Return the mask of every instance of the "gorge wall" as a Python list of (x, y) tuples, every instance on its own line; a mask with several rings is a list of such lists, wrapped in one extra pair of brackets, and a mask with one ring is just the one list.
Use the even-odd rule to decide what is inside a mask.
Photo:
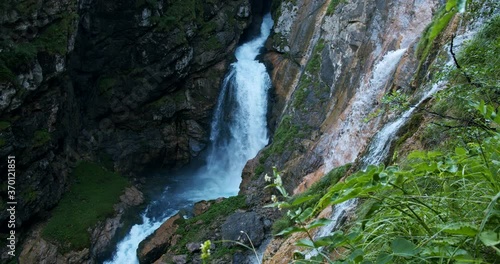
[[(262, 197), (262, 175), (271, 173), (272, 165), (285, 170), (288, 187), (293, 189), (302, 183), (305, 187), (311, 184), (302, 181), (306, 179), (314, 181), (332, 169), (355, 161), (362, 152), (372, 137), (387, 119), (383, 114), (372, 115), (382, 108), (381, 99), (388, 91), (397, 90), (414, 93), (418, 87), (418, 81), (413, 80), (419, 60), (414, 56), (419, 37), (432, 20), (433, 13), (439, 8), (439, 1), (405, 1), (401, 2), (375, 1), (283, 1), (275, 11), (276, 21), (272, 45), (275, 52), (268, 53), (267, 58), (273, 67), (273, 78), (276, 89), (275, 104), (272, 110), (277, 119), (273, 142), (260, 153), (246, 168), (244, 179), (250, 177), (256, 172), (261, 176), (260, 180), (243, 182), (241, 192), (252, 197)], [(383, 61), (384, 65), (377, 69), (375, 65)], [(389, 54), (400, 53), (391, 59)]]
[[(295, 250), (303, 249), (293, 244), (306, 236), (292, 236), (285, 238), (271, 238), (272, 223), (287, 211), (262, 207), (277, 201), (280, 192), (265, 187), (273, 183), (266, 182), (266, 178), (273, 174), (273, 166), (281, 173), (283, 184), (290, 195), (305, 191), (333, 169), (353, 162), (355, 170), (357, 162), (365, 153), (372, 138), (384, 125), (400, 116), (402, 111), (393, 109), (383, 100), (384, 96), (394, 93), (406, 94), (409, 104), (415, 104), (435, 74), (430, 66), (436, 58), (439, 50), (448, 42), (460, 23), (462, 33), (471, 22), (451, 13), (443, 26), (443, 33), (435, 36), (430, 41), (428, 35), (433, 21), (444, 7), (445, 1), (424, 0), (420, 1), (318, 1), (273, 1), (272, 12), (275, 25), (267, 46), (269, 52), (263, 57), (271, 72), (274, 88), (269, 111), (270, 129), (274, 134), (270, 143), (253, 159), (249, 161), (243, 172), (240, 194), (236, 199), (245, 198), (245, 203), (235, 212), (219, 213), (220, 207), (227, 206), (224, 201), (203, 202), (197, 205), (208, 211), (207, 216), (198, 215), (187, 221), (168, 222), (164, 224), (176, 232), (156, 232), (148, 241), (164, 240), (160, 252), (155, 254), (158, 263), (181, 263), (200, 260), (201, 255), (197, 246), (204, 241), (235, 240), (256, 248), (256, 253), (264, 253), (263, 263), (291, 263)], [(212, 263), (254, 263), (254, 253), (226, 244), (212, 246)], [(251, 240), (252, 246), (244, 235), (236, 235), (243, 229)], [(484, 1), (474, 1), (473, 8), (482, 5)], [(414, 128), (420, 125), (421, 120), (417, 118), (413, 123)], [(151, 247), (154, 243), (146, 242), (142, 249)], [(331, 207), (320, 216), (327, 216), (332, 211)], [(428, 54), (422, 54), (422, 46), (428, 50)], [(140, 255), (145, 256), (149, 253), (141, 250)], [(411, 133), (406, 126), (403, 133)]]
[[(8, 155), (16, 156), (17, 190), (16, 230), (25, 230), (35, 223), (47, 217), (46, 211), (56, 205), (72, 180), (68, 177), (76, 163), (82, 160), (94, 161), (105, 165), (110, 169), (131, 177), (151, 167), (176, 168), (186, 164), (204, 149), (208, 141), (212, 110), (217, 99), (220, 83), (228, 65), (234, 59), (232, 54), (244, 30), (252, 20), (252, 8), (249, 1), (91, 1), (47, 1), (27, 0), (23, 1), (2, 1), (0, 15), (0, 156), (6, 160)], [(3, 233), (7, 225), (8, 213), (2, 206), (0, 219)], [(7, 200), (6, 181), (2, 178), (1, 202), (4, 207)], [(0, 169), (5, 172), (8, 164), (2, 163)], [(260, 19), (257, 12), (253, 19)], [(254, 3), (255, 11), (260, 7)]]

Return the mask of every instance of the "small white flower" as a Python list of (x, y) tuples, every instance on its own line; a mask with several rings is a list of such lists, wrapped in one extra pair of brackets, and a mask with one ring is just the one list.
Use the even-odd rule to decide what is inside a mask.
[(271, 182), (271, 177), (269, 176), (267, 175), (269, 174), (265, 174), (264, 178), (265, 180), (265, 182)]
[(272, 202), (276, 203), (278, 200), (276, 196), (277, 195), (272, 195), (271, 198)]
[(276, 177), (274, 181), (274, 184), (281, 186), (282, 184), (281, 178), (280, 177)]

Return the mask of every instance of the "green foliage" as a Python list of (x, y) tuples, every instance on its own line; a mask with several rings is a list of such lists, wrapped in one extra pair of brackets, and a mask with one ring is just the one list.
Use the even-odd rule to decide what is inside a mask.
[(317, 73), (320, 71), (322, 56), (321, 58), (321, 53), (323, 50), (325, 46), (325, 42), (323, 39), (319, 39), (318, 42), (315, 47), (313, 52), (312, 57), (306, 66), (306, 71), (312, 73)]
[(86, 162), (80, 162), (71, 175), (72, 184), (69, 191), (65, 193), (59, 203), (53, 210), (47, 224), (44, 228), (42, 234), (44, 238), (59, 244), (64, 252), (82, 249), (90, 246), (90, 234), (88, 230), (96, 225), (97, 223), (114, 214), (113, 205), (119, 202), (119, 197), (128, 184), (126, 179), (115, 173), (107, 170), (97, 164)]
[(30, 43), (24, 43), (14, 44), (4, 41), (0, 43), (0, 81), (15, 82), (15, 76), (14, 72), (22, 65), (31, 62), (35, 57), (37, 53), (36, 47)]
[(326, 12), (326, 15), (330, 16), (334, 13), (336, 8), (341, 2), (341, 0), (331, 0)]
[[(498, 98), (500, 90), (500, 82), (498, 76), (500, 76), (500, 59), (498, 55), (500, 52), (500, 16), (496, 16), (489, 21), (483, 30), (481, 30), (475, 38), (467, 44), (463, 51), (459, 54), (458, 59), (465, 73), (472, 78), (472, 82), (477, 88), (481, 89), (481, 93), (487, 93), (486, 96), (490, 97), (488, 102), (498, 102)], [(461, 74), (460, 71), (456, 70), (452, 74), (457, 77)], [(463, 77), (457, 81), (464, 81)]]
[(6, 140), (4, 138), (0, 137), (0, 147), (2, 147), (6, 145)]
[(98, 83), (98, 87), (100, 94), (103, 94), (108, 96), (111, 95), (112, 89), (118, 84), (119, 80), (115, 77), (103, 77), (99, 79)]
[(485, 132), (480, 128), (486, 125), (483, 118), (475, 109), (476, 102), (482, 101), (497, 108), (500, 100), (500, 70), (498, 66), (500, 62), (499, 56), (500, 52), (500, 16), (496, 16), (486, 23), (485, 28), (479, 32), (473, 40), (466, 43), (461, 52), (457, 54), (457, 60), (461, 69), (448, 69), (442, 78), (449, 79), (450, 87), (438, 93), (436, 97), (436, 101), (431, 110), (434, 114), (436, 120), (426, 128), (426, 132), (422, 137), (423, 145), (442, 148), (451, 148), (486, 136)]
[(378, 109), (369, 113), (368, 116), (363, 119), (363, 122), (366, 123), (367, 123), (373, 119), (379, 116), (383, 113), (383, 110), (380, 108), (378, 108)]
[(312, 83), (311, 82), (309, 77), (305, 77), (301, 80), (300, 84), (294, 94), (294, 98), (293, 105), (295, 107), (301, 107), (303, 106), (308, 95), (310, 91), (310, 87), (308, 86)]
[[(347, 263), (366, 261), (389, 260), (395, 263), (409, 263), (461, 261), (474, 262), (488, 262), (495, 258), (495, 251), (500, 255), (498, 248), (500, 233), (500, 202), (500, 134), (498, 130), (481, 144), (472, 143), (466, 148), (456, 148), (453, 153), (427, 152), (418, 151), (411, 153), (408, 157), (409, 162), (406, 168), (369, 166), (365, 171), (359, 171), (350, 176), (343, 182), (334, 184), (314, 207), (302, 208), (290, 214), (297, 225), (284, 230), (276, 235), (290, 234), (296, 232), (308, 232), (313, 228), (325, 224), (325, 220), (321, 219), (310, 222), (306, 221), (323, 208), (355, 198), (362, 198), (375, 201), (356, 222), (348, 234), (337, 230), (329, 236), (313, 241), (309, 239), (298, 241), (297, 245), (312, 249), (326, 247), (330, 249), (342, 247), (348, 250), (339, 257)], [(281, 208), (288, 208), (288, 204), (277, 203)], [(488, 116), (496, 118), (496, 112)], [(304, 200), (297, 204), (304, 204), (309, 200)], [(326, 253), (322, 256), (327, 260)]]
[(35, 147), (39, 147), (47, 143), (51, 140), (51, 136), (50, 133), (45, 130), (37, 130), (39, 131), (35, 131), (33, 139), (33, 146)]
[(199, 0), (174, 0), (169, 2), (165, 8), (165, 12), (160, 16), (152, 17), (152, 22), (156, 24), (158, 30), (166, 31), (167, 32), (172, 30), (175, 28), (183, 28), (184, 24), (191, 21), (196, 21), (203, 22), (199, 20), (203, 18), (203, 3)]
[[(304, 254), (297, 251), (294, 256), (300, 259), (299, 263), (319, 262), (338, 263), (494, 263), (500, 256), (500, 122), (499, 104), (498, 59), (492, 54), (498, 54), (500, 19), (496, 17), (478, 34), (476, 39), (467, 44), (463, 52), (458, 56), (460, 68), (446, 72), (444, 76), (451, 86), (439, 95), (436, 112), (429, 111), (439, 118), (440, 123), (435, 122), (435, 126), (442, 126), (451, 131), (458, 140), (448, 145), (454, 147), (444, 149), (439, 145), (440, 151), (414, 151), (403, 162), (404, 166), (369, 166), (363, 171), (356, 172), (341, 182), (334, 185), (313, 205), (302, 206), (310, 202), (312, 198), (303, 199), (295, 203), (301, 209), (289, 213), (293, 226), (286, 228), (276, 235), (284, 235), (296, 232), (306, 232), (308, 239), (299, 240), (296, 244), (309, 250), (319, 250), (319, 255), (310, 261), (303, 260)], [(310, 234), (312, 229), (325, 223), (323, 219), (312, 220), (317, 213), (328, 206), (342, 203), (351, 199), (358, 199), (364, 202), (358, 211), (358, 218), (342, 230), (333, 231), (329, 236), (313, 240)], [(273, 206), (289, 208), (289, 202), (278, 202), (276, 197)], [(329, 260), (329, 252), (336, 250), (336, 261)], [(400, 101), (397, 94), (393, 94), (386, 101)], [(440, 135), (437, 130), (431, 129), (433, 135)], [(279, 226), (286, 227), (284, 221), (280, 221)], [(415, 122), (421, 118), (417, 116)]]
[(410, 104), (409, 99), (411, 98), (406, 94), (401, 92), (401, 90), (396, 90), (383, 96), (381, 102), (384, 104), (388, 105), (390, 110), (395, 111), (402, 111), (408, 109), (408, 108)]
[[(329, 187), (337, 183), (345, 174), (351, 165), (349, 164), (342, 166), (338, 167), (332, 170), (321, 178), (320, 180), (316, 182), (304, 192), (295, 196), (291, 197), (286, 208), (291, 211), (302, 210), (309, 207), (313, 207), (319, 200), (327, 191)], [(275, 235), (294, 224), (294, 223), (287, 214), (282, 217), (273, 224), (272, 231), (274, 235)]]
[(222, 48), (222, 44), (217, 38), (214, 34), (213, 36), (210, 36), (205, 42), (205, 44), (207, 48), (212, 50), (214, 49), (218, 49)]
[(323, 39), (319, 39), (313, 51), (310, 59), (306, 65), (304, 73), (301, 78), (298, 86), (296, 92), (295, 90), (293, 105), (295, 107), (303, 107), (307, 98), (311, 91), (315, 91), (315, 95), (318, 96), (320, 95), (319, 91), (321, 87), (319, 74), (320, 74), (321, 63), (322, 59), (321, 53), (325, 46), (325, 42)]
[(29, 16), (34, 13), (37, 9), (41, 8), (40, 2), (36, 0), (25, 0), (23, 1), (11, 1), (11, 5), (13, 2), (14, 6), (10, 6), (9, 10), (10, 9), (14, 8), (13, 9), (17, 10), (20, 14), (22, 16)]
[(254, 174), (257, 175), (261, 175), (265, 170), (264, 165), (260, 164), (255, 168)]
[(282, 120), (274, 135), (272, 144), (264, 151), (266, 152), (262, 154), (267, 157), (271, 154), (280, 154), (290, 147), (293, 146), (295, 139), (299, 137), (298, 132), (299, 134), (299, 128), (292, 123), (291, 116), (285, 116)]
[[(182, 236), (178, 242), (172, 249), (173, 252), (182, 253), (187, 253), (186, 244), (195, 241), (202, 241), (207, 239), (207, 227), (210, 227), (214, 223), (234, 212), (238, 209), (246, 208), (245, 196), (234, 196), (223, 200), (218, 203), (213, 203), (205, 213), (183, 221), (180, 221), (179, 226), (176, 233)], [(219, 248), (213, 253), (218, 255)]]
[(50, 54), (56, 54), (65, 55), (67, 52), (68, 39), (73, 32), (75, 28), (73, 25), (73, 23), (78, 16), (76, 13), (68, 13), (55, 22), (51, 24), (44, 30), (41, 33), (33, 42), (33, 46), (34, 45), (38, 51), (44, 51)]
[(2, 131), (10, 127), (11, 127), (11, 123), (7, 121), (0, 121), (0, 131)]
[[(423, 62), (428, 56), (433, 46), (435, 40), (444, 29), (446, 28), (453, 17), (458, 11), (455, 0), (449, 0), (446, 6), (442, 7), (438, 13), (434, 17), (431, 23), (426, 29), (418, 44), (416, 52), (417, 56), (421, 58), (420, 67)], [(451, 2), (455, 2), (455, 4), (450, 4)]]
[[(21, 66), (32, 62), (39, 52), (46, 52), (52, 55), (56, 54), (65, 55), (67, 52), (68, 39), (75, 29), (74, 23), (78, 15), (74, 11), (63, 15), (50, 24), (45, 28), (41, 29), (37, 36), (33, 39), (28, 41), (25, 40), (14, 43), (7, 40), (0, 41), (0, 81), (5, 81), (15, 83), (15, 74)], [(30, 14), (37, 8), (37, 4), (30, 1), (23, 1), (15, 7), (21, 14), (25, 13), (26, 16)]]

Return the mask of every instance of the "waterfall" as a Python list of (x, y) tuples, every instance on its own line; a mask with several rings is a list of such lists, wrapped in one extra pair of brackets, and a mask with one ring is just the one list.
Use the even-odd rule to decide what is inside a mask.
[(416, 110), (419, 105), (437, 91), (443, 86), (443, 82), (438, 82), (433, 85), (431, 89), (424, 94), (419, 101), (419, 102), (406, 111), (397, 119), (387, 124), (375, 135), (370, 144), (368, 150), (367, 154), (362, 159), (362, 163), (361, 167), (364, 168), (371, 164), (375, 164), (376, 165), (382, 162), (382, 161), (387, 155), (389, 151), (391, 144), (394, 139), (396, 134), (399, 130), (406, 122), (410, 118), (412, 113)]
[[(417, 104), (416, 104), (404, 112), (400, 117), (384, 126), (373, 138), (368, 148), (368, 153), (361, 159), (361, 168), (365, 169), (369, 164), (379, 164), (388, 154), (391, 144), (394, 139), (396, 134), (399, 130), (406, 122), (421, 103), (427, 99), (443, 87), (444, 82), (441, 81), (434, 84), (431, 89), (425, 92)], [(334, 206), (331, 218), (332, 222), (329, 224), (320, 228), (315, 235), (314, 239), (330, 235), (330, 233), (336, 230), (340, 227), (342, 218), (345, 217), (346, 213), (354, 209), (357, 204), (357, 199), (350, 199)], [(307, 253), (305, 258), (309, 258), (318, 254), (319, 253), (314, 250)], [(447, 65), (451, 64), (449, 61)]]
[[(396, 134), (399, 130), (408, 120), (416, 109), (425, 101), (445, 86), (445, 81), (442, 80), (435, 83), (422, 94), (418, 102), (407, 110), (396, 119), (395, 120), (384, 125), (375, 135), (368, 146), (368, 150), (364, 157), (361, 160), (360, 168), (364, 169), (371, 164), (379, 164), (385, 159), (389, 152), (392, 143)], [(331, 218), (334, 222), (320, 228), (315, 235), (315, 239), (328, 235), (339, 228), (340, 220), (344, 217), (345, 213), (355, 208), (357, 204), (357, 199), (350, 199), (334, 206)], [(457, 36), (455, 40), (457, 44), (456, 47), (460, 48), (464, 40), (471, 39), (472, 37), (477, 31), (478, 25), (476, 29)], [(445, 63), (444, 68), (451, 67), (453, 63), (451, 55), (448, 50), (448, 61)], [(312, 251), (305, 255), (309, 258), (318, 254), (318, 252)], [(394, 68), (390, 67), (392, 72)], [(374, 74), (374, 79), (377, 79)], [(387, 77), (390, 76), (383, 74)], [(378, 64), (375, 68), (377, 69)]]
[(198, 201), (231, 196), (237, 194), (241, 180), (241, 173), (247, 161), (255, 156), (268, 142), (266, 115), (267, 107), (267, 94), (271, 84), (270, 78), (264, 65), (256, 59), (270, 33), (273, 23), (270, 14), (266, 14), (263, 20), (259, 36), (237, 48), (235, 54), (237, 61), (231, 64), (229, 71), (222, 83), (221, 90), (215, 109), (211, 129), (211, 142), (206, 160), (206, 165), (189, 175), (184, 175), (173, 180), (171, 185), (167, 186), (159, 197), (150, 204), (142, 215), (143, 223), (134, 225), (128, 234), (118, 245), (112, 260), (105, 262), (119, 264), (138, 263), (136, 253), (139, 243), (156, 230), (163, 222), (183, 208)]
[[(373, 101), (376, 95), (384, 86), (387, 81), (392, 75), (402, 57), (406, 51), (406, 48), (396, 50), (387, 52), (379, 62), (375, 65), (372, 77), (367, 85), (362, 84), (356, 95), (356, 100), (353, 104), (353, 110), (358, 114), (366, 110), (366, 105), (371, 105), (370, 102)], [(341, 224), (342, 217), (345, 217), (346, 213), (355, 208), (358, 199), (350, 199), (334, 206), (331, 218), (332, 222), (329, 224), (320, 228), (315, 234), (314, 239), (329, 235), (333, 231), (337, 229)], [(306, 253), (306, 259), (309, 259), (319, 253), (315, 250)], [(344, 133), (343, 137), (349, 137), (350, 135)], [(357, 119), (352, 119), (351, 122), (357, 121), (361, 121)], [(380, 144), (385, 144), (386, 143), (380, 142)], [(344, 141), (348, 143), (348, 139)], [(357, 125), (353, 123), (352, 125)]]

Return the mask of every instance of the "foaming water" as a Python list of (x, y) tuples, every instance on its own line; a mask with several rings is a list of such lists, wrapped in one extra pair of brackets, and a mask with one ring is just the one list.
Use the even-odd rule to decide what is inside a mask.
[[(379, 164), (386, 158), (392, 143), (395, 138), (395, 135), (411, 116), (413, 112), (417, 109), (419, 105), (439, 90), (444, 86), (444, 82), (441, 81), (434, 84), (431, 89), (425, 92), (418, 102), (418, 103), (413, 106), (402, 114), (399, 118), (387, 124), (375, 135), (370, 144), (366, 155), (361, 159), (361, 168), (364, 169), (371, 164)], [(342, 220), (349, 211), (354, 210), (357, 204), (357, 199), (350, 199), (334, 206), (332, 215), (330, 217), (332, 221), (329, 225), (324, 226), (319, 229), (315, 235), (315, 239), (329, 235), (340, 227), (342, 223)], [(310, 258), (317, 255), (317, 251), (314, 250), (306, 254), (306, 258)]]
[(119, 243), (112, 260), (105, 262), (118, 264), (139, 263), (136, 254), (139, 243), (152, 233), (165, 221), (180, 210), (186, 208), (198, 201), (232, 196), (237, 194), (241, 180), (241, 173), (247, 161), (255, 156), (268, 142), (266, 115), (267, 107), (267, 94), (271, 84), (270, 78), (264, 65), (256, 59), (270, 33), (273, 22), (269, 13), (264, 17), (259, 36), (249, 42), (238, 47), (235, 54), (237, 61), (232, 64), (228, 73), (223, 81), (211, 128), (211, 143), (206, 161), (206, 165), (189, 175), (184, 175), (172, 178), (161, 194), (148, 207), (142, 215), (143, 223), (133, 226), (126, 237)]
[(353, 162), (358, 153), (354, 153), (352, 146), (356, 146), (364, 141), (362, 127), (363, 119), (373, 111), (373, 106), (376, 99), (383, 91), (385, 83), (391, 78), (393, 73), (406, 50), (406, 48), (396, 50), (387, 52), (383, 57), (374, 67), (371, 78), (366, 82), (362, 83), (353, 99), (349, 110), (346, 110), (346, 117), (336, 130), (331, 132), (330, 138), (333, 140), (328, 145), (329, 152), (326, 158), (325, 167), (325, 171), (329, 171), (340, 164)]
[(402, 114), (399, 118), (387, 124), (376, 134), (371, 143), (368, 149), (368, 154), (363, 157), (362, 162), (362, 167), (365, 168), (369, 165), (373, 164), (377, 165), (383, 161), (387, 155), (389, 151), (391, 144), (394, 139), (396, 134), (399, 130), (406, 122), (421, 103), (427, 99), (440, 89), (443, 85), (443, 82), (439, 82), (434, 84), (431, 89), (426, 92), (421, 98), (418, 103), (413, 106)]
[[(384, 125), (382, 129), (378, 131), (370, 142), (367, 153), (365, 155), (361, 160), (360, 168), (366, 169), (368, 165), (374, 164), (377, 165), (381, 163), (387, 156), (391, 145), (394, 139), (396, 134), (399, 130), (408, 120), (414, 112), (422, 103), (444, 87), (446, 82), (440, 81), (435, 83), (421, 95), (420, 100), (414, 105), (407, 110), (395, 120)], [(328, 225), (324, 226), (319, 229), (315, 235), (315, 239), (329, 235), (341, 226), (342, 218), (345, 217), (346, 213), (352, 210), (356, 207), (358, 200), (356, 199), (350, 199), (334, 206), (333, 212), (330, 218), (333, 221)], [(305, 255), (309, 258), (318, 254), (318, 251), (312, 251)], [(448, 67), (452, 65), (453, 62), (450, 55), (447, 62), (444, 67)], [(462, 38), (462, 36), (457, 37)]]
[[(399, 62), (406, 51), (406, 47), (398, 50), (390, 51), (375, 65), (373, 72), (372, 77), (368, 83), (361, 86), (357, 93), (355, 100), (352, 106), (352, 111), (350, 117), (345, 124), (348, 129), (358, 126), (362, 119), (361, 117), (373, 109), (369, 107), (379, 93), (383, 88), (385, 84), (391, 77)], [(342, 220), (348, 212), (355, 208), (358, 199), (350, 199), (334, 206), (332, 214), (330, 218), (333, 221), (329, 224), (320, 228), (315, 235), (314, 239), (330, 235), (330, 233), (338, 228), (342, 224)], [(349, 142), (356, 139), (349, 133), (343, 133), (336, 142), (340, 144), (344, 144), (347, 149), (349, 146)], [(319, 253), (315, 250), (306, 253), (306, 259), (309, 259)], [(335, 156), (335, 153), (331, 152), (331, 157)], [(331, 165), (331, 160), (326, 162)], [(328, 168), (327, 171), (331, 169), (332, 168)], [(334, 151), (335, 147), (331, 150)]]

